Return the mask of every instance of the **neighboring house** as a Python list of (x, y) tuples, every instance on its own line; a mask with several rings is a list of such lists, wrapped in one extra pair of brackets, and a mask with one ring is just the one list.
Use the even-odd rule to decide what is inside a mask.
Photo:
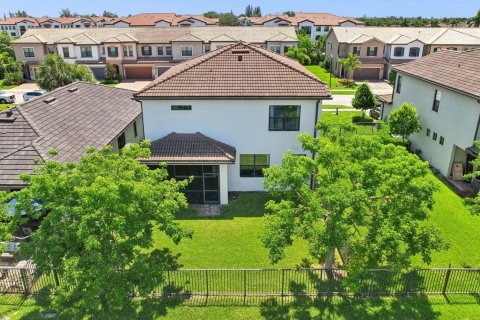
[(66, 18), (36, 18), (41, 28), (52, 28), (56, 29), (60, 28), (64, 29), (65, 28), (85, 28), (96, 27), (96, 23), (89, 18), (71, 17)]
[[(412, 150), (421, 149), (421, 157), (447, 177), (452, 176), (452, 169), (454, 165), (460, 169), (456, 179), (462, 179), (463, 173), (470, 173), (473, 169), (470, 161), (478, 156), (478, 149), (472, 145), (474, 140), (480, 140), (479, 126), (480, 122), (480, 49), (468, 51), (450, 51), (446, 50), (430, 54), (421, 59), (394, 67), (397, 72), (397, 78), (393, 98), (393, 109), (397, 108), (404, 102), (413, 103), (420, 117), (422, 131), (414, 134), (409, 137), (412, 142)], [(385, 108), (383, 117), (388, 117), (391, 108)]]
[(13, 37), (17, 37), (22, 35), (28, 30), (26, 29), (34, 28), (39, 26), (38, 22), (33, 18), (7, 18), (0, 20), (0, 32), (6, 32), (9, 36)]
[(51, 30), (47, 29), (30, 29), (20, 38), (12, 42), (17, 59), (25, 63), (25, 74), (27, 79), (35, 80), (38, 67), (47, 53), (58, 54), (69, 62), (85, 64), (91, 68), (97, 79), (105, 79), (105, 62), (112, 62), (124, 79), (152, 79), (160, 75), (171, 67), (179, 62), (199, 56), (237, 41), (243, 41), (267, 48), (279, 54), (286, 52), (289, 47), (296, 46), (298, 42), (294, 28), (274, 27), (269, 28), (255, 27), (248, 28), (240, 27), (225, 27), (213, 26), (207, 28), (185, 27), (170, 27), (155, 29), (138, 27), (125, 29), (120, 28), (62, 29)]
[(411, 28), (385, 27), (343, 28), (335, 27), (327, 34), (327, 50), (326, 55), (331, 58), (333, 71), (339, 77), (346, 75), (339, 60), (347, 57), (350, 52), (357, 55), (362, 63), (361, 68), (354, 72), (354, 79), (368, 79), (372, 80), (386, 78), (391, 69), (396, 65), (416, 60), (432, 52), (440, 50), (455, 50), (462, 51), (480, 47), (480, 28)]
[[(140, 103), (131, 99), (133, 91), (95, 84), (80, 82), (76, 82), (48, 93), (40, 97), (4, 111), (0, 112), (0, 190), (13, 191), (27, 186), (18, 178), (21, 173), (29, 173), (43, 162), (52, 159), (63, 163), (70, 162), (77, 162), (85, 153), (85, 148), (91, 146), (99, 149), (110, 145), (115, 153), (126, 144), (144, 140)], [(52, 148), (58, 151), (58, 156), (53, 156), (48, 153)]]
[(262, 17), (244, 17), (240, 18), (241, 25), (248, 26), (265, 26), (269, 27), (274, 26), (294, 26), (298, 30), (303, 29), (307, 35), (311, 36), (312, 41), (316, 41), (319, 37), (327, 34), (332, 27), (349, 27), (364, 26), (364, 23), (353, 18), (337, 16), (329, 13), (302, 13), (300, 12), (295, 14), (292, 18), (287, 15), (269, 15)]
[(123, 17), (116, 19), (112, 19), (109, 21), (104, 23), (103, 27), (153, 27), (160, 28), (176, 26), (181, 27), (197, 27), (218, 25), (218, 19), (207, 18), (202, 15), (188, 15), (190, 14), (177, 15), (174, 13), (143, 13), (135, 15), (127, 17)]
[(294, 154), (306, 154), (297, 139), (298, 135), (305, 132), (315, 136), (315, 125), (320, 118), (322, 101), (331, 98), (327, 85), (314, 76), (296, 61), (251, 44), (237, 42), (173, 67), (133, 96), (142, 103), (145, 138), (152, 141), (151, 158), (139, 160), (154, 167), (160, 162), (166, 162), (171, 175), (181, 180), (193, 175), (195, 179), (185, 191), (190, 203), (228, 203), (228, 192), (264, 191), (262, 169), (281, 164), (282, 155), (289, 149)]

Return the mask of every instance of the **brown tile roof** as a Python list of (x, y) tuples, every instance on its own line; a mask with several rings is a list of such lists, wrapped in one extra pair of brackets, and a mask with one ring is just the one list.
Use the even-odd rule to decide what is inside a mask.
[(35, 26), (39, 26), (38, 21), (34, 18), (17, 17), (14, 17), (10, 18), (0, 19), (0, 25), (14, 25), (21, 22), (26, 21), (31, 22), (35, 24)]
[(363, 22), (350, 17), (346, 17), (338, 16), (328, 13), (304, 13), (298, 12), (295, 16), (291, 17), (283, 14), (279, 15), (274, 15), (270, 14), (263, 17), (251, 17), (245, 19), (250, 19), (253, 25), (261, 25), (269, 21), (276, 19), (281, 19), (292, 24), (294, 26), (298, 26), (298, 24), (302, 22), (307, 20), (312, 22), (318, 26), (339, 26), (341, 22), (350, 21), (356, 24), (361, 25), (365, 24)]
[[(85, 148), (90, 146), (101, 148), (111, 143), (141, 114), (140, 104), (132, 99), (133, 91), (106, 86), (81, 82), (77, 82), (53, 91), (43, 96), (12, 108), (12, 115), (7, 118), (7, 111), (0, 112), (0, 184), (19, 184), (18, 172), (28, 172), (32, 167), (34, 158), (53, 159), (62, 162), (77, 162), (84, 154)], [(50, 149), (56, 149), (60, 153), (56, 156), (47, 155)], [(53, 97), (56, 99), (49, 103), (45, 102)]]
[(236, 149), (231, 146), (210, 138), (200, 133), (175, 133), (175, 132), (155, 141), (151, 145), (151, 158), (138, 159), (143, 162), (180, 162), (187, 163), (196, 162), (235, 163)]
[(175, 17), (175, 13), (140, 13), (142, 14), (133, 15), (128, 17), (124, 17), (117, 20), (122, 20), (127, 22), (130, 23), (130, 26), (153, 26), (158, 22), (163, 20), (169, 23), (171, 23), (172, 19)]
[(151, 97), (173, 98), (182, 97), (279, 97), (330, 98), (330, 92), (326, 84), (313, 75), (296, 61), (253, 45), (242, 42), (237, 42), (199, 57), (186, 61), (171, 68), (135, 95), (139, 99)]
[(476, 49), (469, 51), (457, 51), (443, 50), (428, 55), (420, 59), (404, 64), (393, 67), (397, 71), (426, 81), (475, 98), (480, 100), (480, 49)]
[(388, 104), (392, 104), (393, 100), (393, 94), (378, 94), (374, 96), (376, 96), (377, 100), (384, 102)]

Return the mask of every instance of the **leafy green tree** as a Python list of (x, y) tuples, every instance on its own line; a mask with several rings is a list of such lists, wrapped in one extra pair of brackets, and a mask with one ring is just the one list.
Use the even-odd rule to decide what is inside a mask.
[(9, 12), (9, 15), (11, 18), (16, 17), (29, 17), (29, 16), (25, 10), (16, 10), (18, 11), (11, 13), (13, 12)]
[(397, 72), (396, 71), (392, 69), (392, 71), (391, 69), (388, 75), (388, 82), (393, 85), (395, 85), (397, 74)]
[[(342, 252), (351, 279), (371, 268), (387, 268), (402, 270), (410, 267), (412, 258), (419, 255), (425, 263), (431, 263), (431, 252), (445, 249), (447, 245), (440, 239), (440, 230), (428, 222), (429, 213), (434, 203), (433, 195), (438, 187), (432, 178), (428, 164), (402, 147), (382, 143), (379, 138), (354, 135), (339, 137), (332, 135), (315, 138), (305, 132), (298, 137), (304, 149), (316, 155), (314, 159), (306, 156), (294, 156), (289, 152), (284, 155), (281, 166), (274, 166), (265, 170), (264, 187), (275, 198), (266, 204), (266, 230), (262, 239), (264, 245), (269, 251), (271, 262), (277, 262), (284, 257), (284, 250), (292, 244), (295, 238), (304, 238), (309, 245), (311, 255), (327, 267), (333, 267), (336, 251)], [(315, 181), (315, 187), (311, 188), (310, 177)], [(320, 123), (317, 128), (328, 126)]]
[(361, 67), (361, 62), (355, 54), (350, 52), (347, 58), (343, 58), (339, 60), (340, 63), (345, 71), (346, 74), (349, 79), (353, 78), (353, 72)]
[(140, 145), (134, 144), (121, 150), (121, 154), (113, 153), (110, 146), (97, 152), (94, 148), (88, 148), (87, 153), (78, 164), (69, 163), (65, 164), (49, 161), (35, 170), (33, 175), (25, 174), (20, 177), (30, 186), (13, 194), (18, 200), (16, 218), (23, 209), (31, 217), (39, 216), (31, 206), (31, 199), (43, 200), (42, 209), (47, 212), (38, 230), (33, 234), (31, 242), (22, 246), (23, 253), (33, 259), (40, 275), (56, 272), (61, 281), (52, 294), (52, 307), (62, 318), (75, 319), (145, 319), (137, 314), (137, 305), (131, 294), (147, 300), (151, 294), (166, 278), (165, 270), (172, 270), (178, 267), (177, 257), (167, 249), (154, 248), (153, 232), (163, 232), (177, 244), (183, 237), (191, 237), (191, 232), (181, 228), (174, 218), (179, 209), (187, 207), (185, 196), (178, 190), (186, 188), (187, 182), (169, 179), (165, 168), (151, 170), (145, 165), (138, 162), (136, 158), (149, 156), (149, 141)]
[(255, 7), (253, 10), (253, 15), (251, 16), (256, 17), (261, 17), (262, 15), (261, 11), (261, 7), (259, 6)]
[(62, 57), (51, 54), (46, 56), (44, 61), (40, 64), (36, 81), (40, 88), (50, 91), (76, 81), (81, 81), (94, 82), (95, 78), (91, 70), (87, 67), (83, 65), (69, 64)]
[(245, 10), (245, 16), (248, 17), (252, 17), (253, 15), (253, 10), (254, 10), (252, 6), (251, 5), (247, 5), (246, 9)]
[(289, 16), (287, 17), (295, 17), (296, 14), (295, 11), (291, 11), (291, 10), (290, 11), (286, 11), (282, 14)]
[(480, 8), (477, 12), (476, 16), (473, 19), (475, 28), (476, 27), (480, 27)]
[(104, 13), (103, 11), (102, 17), (113, 18), (118, 18), (118, 15), (115, 13), (108, 11), (104, 10)]
[(286, 53), (285, 52), (285, 56), (298, 61), (303, 65), (307, 65), (311, 64), (311, 60), (307, 53), (307, 48), (290, 47)]
[(12, 40), (11, 38), (6, 31), (2, 31), (4, 32), (0, 32), (0, 53), (6, 53), (11, 57), (15, 58), (15, 55), (13, 47), (11, 41)]
[(112, 63), (108, 62), (107, 62), (105, 66), (105, 76), (106, 80), (115, 80), (117, 77), (117, 73), (118, 75), (116, 68)]
[(352, 105), (355, 109), (364, 111), (363, 112), (363, 116), (365, 115), (365, 111), (372, 108), (376, 106), (376, 101), (375, 97), (369, 87), (367, 83), (362, 83), (358, 88), (353, 99), (352, 100)]
[(299, 40), (298, 45), (299, 48), (303, 48), (306, 50), (306, 54), (309, 56), (310, 60), (309, 64), (317, 64), (318, 62), (317, 50), (316, 43), (313, 43), (310, 36), (305, 34), (305, 33), (300, 32), (296, 34), (298, 39)]
[(391, 132), (396, 134), (400, 134), (405, 140), (410, 134), (422, 131), (421, 130), (420, 121), (420, 117), (417, 113), (415, 108), (414, 108), (413, 104), (403, 103), (399, 108), (392, 111), (389, 117), (389, 124)]
[(315, 50), (315, 54), (317, 58), (319, 63), (323, 62), (325, 60), (326, 54), (326, 37), (327, 36), (323, 35), (319, 37), (318, 37), (314, 45)]
[(432, 17), (430, 20), (430, 26), (433, 27), (440, 27), (440, 24), (438, 19)]
[(220, 16), (220, 14), (215, 11), (210, 11), (203, 14), (206, 18), (219, 18)]
[(226, 13), (220, 14), (219, 19), (219, 25), (222, 26), (236, 26), (240, 24), (238, 17), (231, 12), (232, 13)]

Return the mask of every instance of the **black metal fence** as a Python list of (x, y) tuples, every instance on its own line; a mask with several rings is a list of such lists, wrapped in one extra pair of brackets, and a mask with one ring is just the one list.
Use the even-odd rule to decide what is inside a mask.
[(358, 122), (345, 125), (347, 124), (331, 124), (332, 128), (332, 131), (339, 135), (374, 135), (378, 134), (378, 132), (382, 127), (384, 123), (382, 122)]
[[(348, 275), (345, 270), (339, 269), (185, 269), (166, 272), (166, 282), (157, 288), (152, 294), (157, 295), (208, 296), (240, 297), (255, 296), (292, 296), (296, 295), (319, 296), (358, 294), (369, 296), (406, 295), (411, 294), (480, 294), (480, 269), (457, 269), (453, 268), (435, 269), (417, 269), (407, 273), (398, 273), (383, 269), (371, 270), (363, 277), (354, 281), (348, 281)], [(59, 284), (59, 278), (54, 274), (38, 276), (33, 268), (22, 268), (0, 267), (0, 293), (35, 294), (40, 292), (47, 287), (53, 288)]]

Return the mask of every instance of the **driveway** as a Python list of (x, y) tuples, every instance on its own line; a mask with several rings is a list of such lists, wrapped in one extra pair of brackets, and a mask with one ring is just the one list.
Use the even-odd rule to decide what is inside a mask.
[(367, 82), (370, 88), (374, 94), (385, 94), (392, 93), (393, 91), (393, 87), (385, 81), (381, 80), (371, 80)]
[(339, 105), (352, 106), (352, 100), (354, 97), (354, 95), (332, 95), (332, 98), (334, 99), (330, 100), (324, 101), (323, 105)]
[(15, 95), (16, 102), (14, 103), (18, 104), (23, 103), (23, 94), (28, 91), (36, 90), (40, 89), (36, 83), (25, 83), (11, 89), (5, 90), (3, 90), (7, 92)]
[(147, 85), (153, 81), (150, 80), (123, 80), (123, 81), (115, 87), (120, 88), (127, 89), (131, 90), (138, 91), (142, 89)]

